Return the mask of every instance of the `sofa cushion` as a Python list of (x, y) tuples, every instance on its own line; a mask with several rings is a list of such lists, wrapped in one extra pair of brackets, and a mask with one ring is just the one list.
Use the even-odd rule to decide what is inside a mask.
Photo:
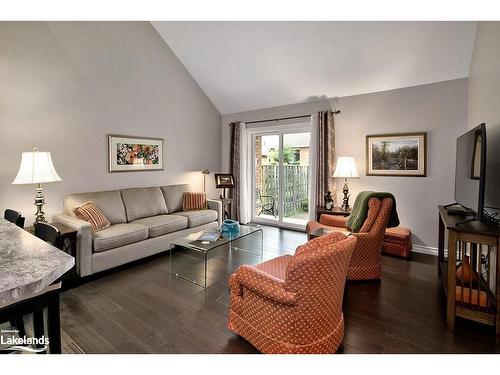
[(188, 227), (188, 220), (185, 216), (173, 215), (160, 215), (139, 219), (132, 222), (134, 224), (138, 224), (146, 226), (149, 230), (149, 237), (154, 237), (184, 229)]
[(139, 219), (158, 215), (167, 214), (168, 212), (164, 197), (159, 187), (149, 187), (147, 188), (136, 188), (122, 189), (121, 192), (126, 211), (127, 218), (129, 222)]
[(79, 206), (89, 201), (93, 201), (97, 205), (104, 215), (110, 222), (111, 224), (126, 223), (127, 219), (124, 206), (119, 189), (114, 191), (108, 191), (70, 194), (66, 196), (64, 202), (64, 209), (65, 213), (74, 217), (76, 216), (74, 212), (75, 207)]
[(217, 211), (208, 209), (204, 210), (188, 211), (177, 212), (176, 215), (185, 216), (188, 220), (188, 224), (189, 228), (194, 227), (214, 221), (216, 221), (218, 217)]
[(184, 192), (190, 191), (190, 188), (188, 184), (179, 184), (177, 185), (172, 185), (162, 186), (161, 188), (167, 207), (169, 213), (179, 212), (183, 210), (183, 202)]
[(93, 233), (93, 243), (94, 251), (99, 252), (115, 248), (140, 241), (148, 238), (148, 228), (144, 225), (128, 223), (116, 224), (97, 232)]

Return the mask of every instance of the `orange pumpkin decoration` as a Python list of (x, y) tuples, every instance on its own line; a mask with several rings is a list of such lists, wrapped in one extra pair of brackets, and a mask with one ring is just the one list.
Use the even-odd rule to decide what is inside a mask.
[(478, 280), (476, 272), (472, 270), (470, 263), (470, 259), (468, 255), (464, 255), (463, 260), (461, 266), (457, 269), (456, 274), (457, 284), (459, 281), (463, 281), (464, 285), (469, 285), (472, 281), (472, 284), (475, 284)]

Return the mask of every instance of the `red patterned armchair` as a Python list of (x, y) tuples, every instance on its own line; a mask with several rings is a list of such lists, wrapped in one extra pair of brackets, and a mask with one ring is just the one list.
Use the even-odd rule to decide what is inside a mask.
[[(381, 250), (385, 232), (392, 209), (393, 201), (390, 197), (382, 200), (372, 197), (368, 202), (368, 212), (367, 217), (359, 233), (352, 233), (358, 240), (352, 256), (347, 277), (348, 280), (368, 280), (381, 278)], [(347, 218), (339, 216), (322, 214), (320, 217), (320, 222), (311, 221), (307, 224), (306, 233), (310, 234), (322, 227), (345, 232), (349, 230), (346, 227)]]
[(347, 271), (357, 239), (340, 233), (332, 233), (307, 242), (297, 248), (295, 255), (285, 255), (254, 266), (243, 265), (230, 277), (231, 303), (228, 320), (228, 328), (248, 341), (260, 351), (264, 353), (333, 353), (337, 351), (344, 337), (344, 323), (342, 307), (344, 289)]

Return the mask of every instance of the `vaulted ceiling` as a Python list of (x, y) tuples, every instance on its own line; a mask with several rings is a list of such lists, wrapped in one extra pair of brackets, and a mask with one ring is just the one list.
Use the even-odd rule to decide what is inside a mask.
[(454, 79), (468, 76), (476, 28), (475, 22), (152, 22), (155, 28), (218, 109), (223, 114), (301, 102), (322, 97), (346, 96), (380, 91)]

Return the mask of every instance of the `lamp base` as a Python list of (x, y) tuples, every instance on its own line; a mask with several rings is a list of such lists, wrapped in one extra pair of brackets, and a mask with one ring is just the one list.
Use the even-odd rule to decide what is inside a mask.
[(346, 177), (345, 182), (343, 188), (343, 195), (344, 193), (342, 208), (345, 212), (346, 211), (350, 208), (349, 203), (349, 196), (350, 198), (349, 192), (347, 180), (347, 178)]
[(43, 210), (43, 206), (45, 202), (41, 184), (37, 184), (35, 191), (36, 191), (35, 197), (35, 201), (34, 205), (36, 206), (37, 210), (35, 214), (35, 223), (41, 222), (43, 223), (47, 223), (47, 221), (45, 218), (45, 214)]

